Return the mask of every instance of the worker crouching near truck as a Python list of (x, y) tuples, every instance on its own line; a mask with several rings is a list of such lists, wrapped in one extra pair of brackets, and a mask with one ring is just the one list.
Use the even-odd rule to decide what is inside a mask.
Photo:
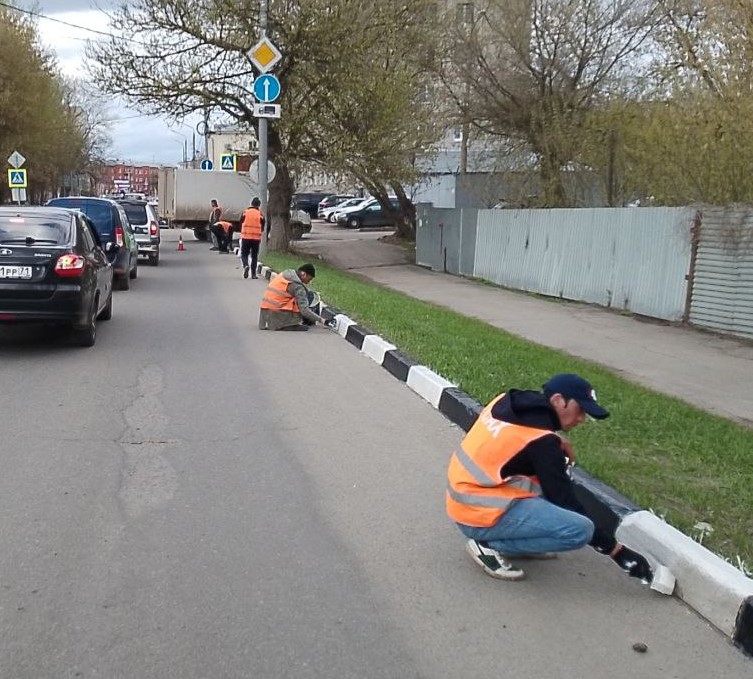
[(314, 295), (308, 290), (307, 286), (315, 276), (315, 267), (308, 262), (295, 269), (287, 269), (272, 278), (262, 300), (260, 307), (259, 328), (263, 330), (305, 331), (317, 323), (328, 325), (327, 321), (318, 314), (318, 307), (311, 308), (311, 302)]

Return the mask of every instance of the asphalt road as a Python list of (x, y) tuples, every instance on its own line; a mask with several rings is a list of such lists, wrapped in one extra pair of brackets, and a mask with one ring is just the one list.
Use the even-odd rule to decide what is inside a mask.
[[(306, 334), (259, 332), (255, 324), (264, 281), (241, 279), (237, 258), (210, 253), (206, 245), (187, 239), (185, 252), (175, 252), (174, 232), (166, 232), (162, 265), (142, 268), (130, 292), (116, 292), (112, 322), (101, 323), (96, 347), (83, 350), (38, 329), (0, 331), (0, 678), (9, 679), (80, 677), (151, 678), (496, 678), (508, 676), (593, 679), (750, 677), (753, 663), (677, 600), (662, 597), (623, 575), (609, 560), (587, 549), (551, 561), (530, 563), (527, 581), (506, 584), (487, 577), (467, 560), (460, 535), (444, 516), (443, 493), (447, 458), (462, 434), (409, 389), (332, 332), (318, 328)], [(635, 653), (634, 642), (645, 642), (648, 652)]]

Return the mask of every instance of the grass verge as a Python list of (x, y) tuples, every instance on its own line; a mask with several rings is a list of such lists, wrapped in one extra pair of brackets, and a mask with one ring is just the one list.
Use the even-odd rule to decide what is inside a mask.
[[(314, 286), (326, 303), (339, 308), (349, 316), (454, 383), (483, 404), (502, 391), (513, 387), (538, 389), (549, 376), (558, 372), (577, 372), (593, 382), (603, 404), (610, 409), (612, 416), (604, 422), (591, 422), (571, 432), (579, 465), (641, 506), (648, 508), (688, 535), (698, 537), (697, 523), (706, 522), (714, 529), (703, 538), (703, 544), (736, 565), (753, 569), (753, 430), (624, 380), (605, 368), (519, 338), (487, 324), (382, 287), (318, 262)], [(265, 255), (264, 263), (277, 271), (299, 265), (302, 258), (270, 252)]]

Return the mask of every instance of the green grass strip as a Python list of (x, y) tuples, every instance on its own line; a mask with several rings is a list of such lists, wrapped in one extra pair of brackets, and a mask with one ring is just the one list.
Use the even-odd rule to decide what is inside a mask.
[[(714, 530), (703, 538), (704, 545), (739, 566), (739, 559), (753, 571), (753, 430), (622, 379), (604, 367), (522, 339), (480, 321), (363, 280), (317, 261), (317, 276), (313, 285), (326, 303), (339, 308), (351, 318), (391, 342), (419, 362), (452, 381), (482, 404), (508, 388), (539, 389), (550, 375), (560, 372), (578, 372), (593, 383), (601, 401), (612, 413), (605, 422), (590, 422), (570, 432), (579, 465), (641, 506), (651, 510), (688, 535), (698, 537), (697, 522), (707, 522)], [(300, 265), (304, 259), (271, 251), (264, 256), (264, 263), (276, 271)]]

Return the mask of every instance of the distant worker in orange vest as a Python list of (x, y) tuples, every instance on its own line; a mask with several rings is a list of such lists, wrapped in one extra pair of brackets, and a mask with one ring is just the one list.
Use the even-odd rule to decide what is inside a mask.
[(232, 242), (233, 223), (221, 220), (211, 225), (210, 229), (217, 239), (219, 254), (227, 254), (230, 252), (229, 248)]
[(620, 544), (611, 533), (600, 530), (576, 496), (568, 468), (574, 459), (570, 443), (555, 432), (571, 430), (586, 421), (587, 416), (600, 420), (610, 415), (597, 401), (595, 392), (585, 379), (575, 374), (557, 374), (543, 385), (542, 392), (512, 389), (498, 396), (484, 408), (450, 460), (446, 493), (446, 511), (467, 539), (466, 550), (473, 561), (488, 575), (503, 580), (521, 580), (525, 572), (511, 562), (519, 559), (552, 558), (559, 552), (577, 549), (589, 544), (598, 551), (611, 557), (628, 575), (649, 582), (653, 576), (650, 566), (642, 555)]
[(259, 250), (261, 241), (265, 227), (265, 219), (260, 210), (260, 198), (254, 197), (249, 208), (245, 210), (242, 217), (241, 236), (241, 259), (243, 267), (243, 277), (247, 280), (249, 273), (249, 263), (248, 258), (250, 252), (251, 255), (251, 271), (253, 280), (257, 278), (257, 267)]
[(305, 263), (296, 270), (288, 269), (272, 278), (262, 300), (260, 307), (259, 328), (263, 329), (293, 331), (306, 331), (311, 326), (320, 323), (325, 326), (331, 325), (318, 314), (318, 307), (312, 308), (311, 304), (314, 298), (314, 294), (308, 290), (307, 286), (315, 276), (315, 267), (309, 263)]

